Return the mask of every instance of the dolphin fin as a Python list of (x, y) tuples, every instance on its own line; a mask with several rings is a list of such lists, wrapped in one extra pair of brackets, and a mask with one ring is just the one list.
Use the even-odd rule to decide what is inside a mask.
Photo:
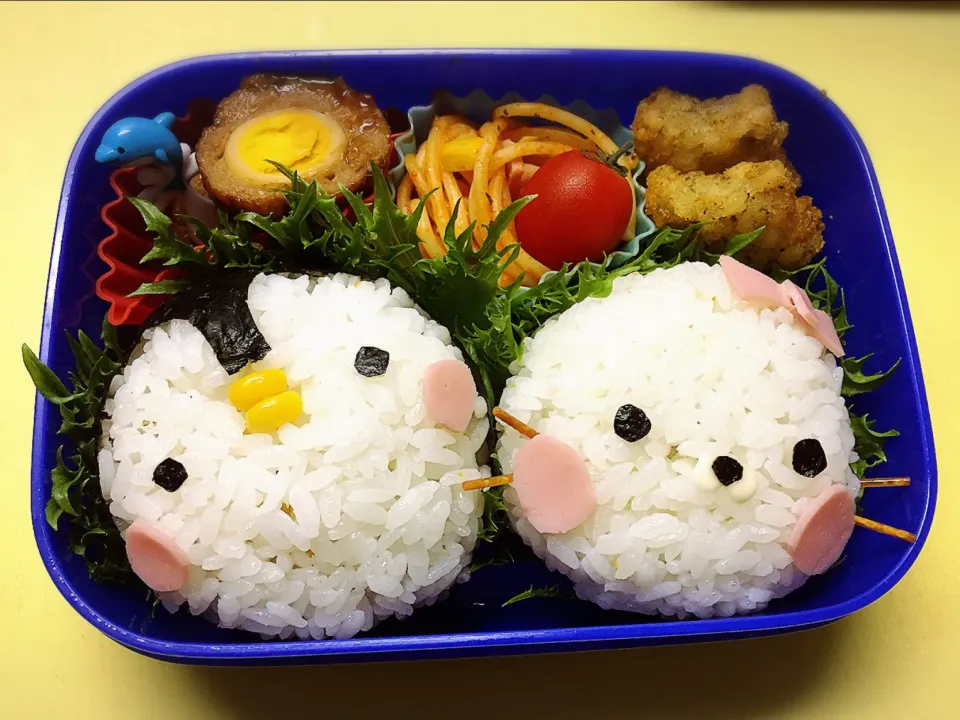
[(165, 112), (158, 115), (154, 118), (154, 122), (158, 123), (164, 127), (169, 129), (172, 125), (174, 121), (175, 117), (171, 112)]
[(156, 158), (162, 163), (167, 164), (171, 164), (169, 159), (166, 153), (163, 149), (158, 148), (155, 152)]

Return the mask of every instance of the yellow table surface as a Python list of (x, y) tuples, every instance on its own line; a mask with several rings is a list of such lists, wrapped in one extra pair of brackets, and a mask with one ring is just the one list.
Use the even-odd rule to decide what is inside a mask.
[[(0, 544), (6, 558), (0, 571), (0, 718), (150, 718), (413, 717), (413, 710), (398, 711), (398, 697), (411, 692), (436, 713), (450, 717), (655, 716), (743, 717), (955, 717), (960, 699), (960, 577), (955, 550), (960, 539), (960, 494), (955, 486), (960, 438), (955, 258), (960, 126), (960, 13), (946, 9), (877, 7), (872, 3), (682, 3), (470, 4), (432, 3), (149, 3), (0, 4), (0, 201), (4, 255), (0, 268), (3, 391)], [(254, 669), (180, 667), (140, 657), (102, 636), (67, 604), (50, 581), (35, 548), (27, 510), (33, 390), (20, 362), (20, 343), (37, 344), (52, 233), (64, 166), (82, 126), (106, 99), (130, 80), (164, 63), (193, 55), (240, 50), (366, 48), (395, 46), (556, 46), (693, 49), (748, 54), (782, 65), (826, 89), (860, 130), (876, 166), (896, 241), (918, 337), (939, 453), (941, 487), (936, 521), (922, 556), (903, 581), (874, 605), (827, 628), (780, 637), (694, 646), (498, 659), (351, 666)]]

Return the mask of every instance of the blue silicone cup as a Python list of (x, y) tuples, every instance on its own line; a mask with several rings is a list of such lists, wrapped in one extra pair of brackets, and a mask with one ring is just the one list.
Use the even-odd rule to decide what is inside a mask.
[[(495, 100), (482, 90), (475, 90), (464, 97), (457, 97), (447, 92), (438, 92), (430, 105), (411, 107), (408, 113), (410, 129), (396, 139), (396, 147), (400, 162), (390, 172), (390, 177), (394, 184), (399, 184), (405, 173), (403, 161), (405, 156), (415, 154), (421, 144), (425, 141), (435, 117), (445, 114), (458, 114), (466, 117), (478, 125), (490, 120), (494, 109), (504, 104), (528, 101), (517, 92), (510, 92)], [(622, 124), (619, 115), (612, 109), (596, 110), (581, 99), (564, 105), (551, 96), (545, 94), (534, 101), (561, 108), (589, 121), (605, 133), (620, 147), (632, 139), (632, 132)], [(637, 255), (640, 251), (642, 241), (655, 232), (656, 226), (644, 212), (645, 190), (639, 179), (645, 166), (641, 160), (631, 178), (637, 205), (636, 231), (633, 238), (620, 246), (606, 258), (605, 266), (612, 268), (619, 267)], [(541, 280), (554, 274), (547, 272)]]
[(444, 601), (417, 611), (408, 621), (387, 621), (368, 634), (348, 640), (263, 642), (248, 633), (221, 629), (187, 613), (153, 612), (142, 588), (99, 585), (91, 581), (82, 562), (70, 553), (65, 522), (55, 533), (43, 517), (58, 445), (59, 412), (38, 395), (34, 419), (31, 480), (31, 518), (39, 552), (55, 586), (76, 611), (110, 638), (148, 656), (196, 664), (266, 664), (375, 661), (592, 650), (763, 636), (822, 626), (866, 607), (889, 591), (916, 561), (932, 525), (938, 487), (934, 444), (917, 346), (894, 244), (875, 173), (862, 140), (845, 114), (818, 87), (779, 67), (744, 57), (681, 52), (582, 50), (367, 50), (363, 51), (252, 53), (194, 58), (163, 67), (133, 81), (105, 103), (81, 132), (67, 166), (56, 220), (38, 356), (62, 376), (73, 364), (64, 331), (81, 329), (96, 338), (107, 306), (94, 292), (95, 279), (106, 269), (94, 250), (106, 231), (98, 211), (112, 197), (108, 168), (94, 162), (94, 152), (104, 131), (119, 118), (184, 112), (195, 97), (223, 98), (235, 89), (243, 77), (256, 72), (340, 76), (353, 87), (373, 95), (381, 107), (427, 106), (438, 89), (463, 97), (480, 86), (494, 98), (513, 90), (529, 98), (549, 93), (563, 105), (579, 98), (594, 107), (612, 107), (623, 122), (632, 118), (638, 101), (661, 85), (702, 97), (716, 97), (756, 82), (767, 87), (780, 117), (791, 125), (785, 148), (825, 219), (826, 254), (831, 272), (845, 289), (852, 330), (845, 336), (852, 355), (875, 353), (866, 370), (887, 368), (900, 357), (902, 364), (883, 389), (854, 399), (855, 407), (877, 421), (878, 430), (896, 426), (901, 434), (887, 442), (888, 461), (876, 474), (912, 477), (910, 487), (866, 492), (861, 506), (866, 517), (917, 533), (915, 544), (857, 529), (848, 545), (844, 562), (756, 615), (693, 621), (655, 620), (633, 614), (605, 611), (590, 603), (557, 598), (529, 600), (501, 608), (503, 601), (531, 586), (570, 585), (536, 561), (480, 569)]

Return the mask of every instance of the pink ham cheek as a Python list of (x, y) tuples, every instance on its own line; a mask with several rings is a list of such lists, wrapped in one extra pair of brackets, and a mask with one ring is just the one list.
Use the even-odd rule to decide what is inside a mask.
[(518, 449), (513, 461), (513, 486), (516, 490), (523, 513), (536, 530), (541, 533), (565, 533), (585, 521), (596, 507), (596, 499), (587, 466), (577, 451), (557, 439), (543, 435), (538, 435)]
[(159, 592), (178, 591), (187, 581), (190, 563), (188, 556), (172, 538), (141, 520), (137, 520), (126, 530), (125, 537), (127, 555), (133, 570), (148, 587)]
[(785, 280), (781, 286), (783, 297), (783, 306), (790, 310), (803, 321), (812, 336), (837, 357), (842, 357), (845, 353), (831, 317), (823, 311), (815, 309), (806, 293), (789, 280)]
[(473, 414), (478, 395), (472, 373), (467, 365), (457, 360), (444, 360), (432, 364), (426, 368), (422, 380), (422, 398), (426, 415), (430, 420), (443, 425), (456, 432), (463, 432), (467, 427)]
[(798, 569), (807, 575), (821, 574), (828, 570), (840, 556), (850, 537), (854, 528), (855, 502), (844, 486), (833, 485), (808, 503), (787, 539), (787, 549)]
[(783, 305), (783, 296), (780, 285), (771, 278), (728, 256), (722, 256), (719, 260), (719, 264), (725, 275), (731, 287), (732, 292), (741, 299), (756, 305), (763, 307), (775, 308)]

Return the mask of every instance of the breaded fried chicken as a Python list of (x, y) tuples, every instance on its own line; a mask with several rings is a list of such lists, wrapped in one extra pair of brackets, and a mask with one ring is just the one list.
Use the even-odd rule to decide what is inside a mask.
[(659, 89), (639, 103), (632, 127), (638, 156), (652, 169), (665, 164), (684, 172), (699, 171), (710, 173), (720, 172), (744, 161), (785, 160), (781, 146), (788, 133), (788, 124), (778, 120), (766, 89), (758, 85), (750, 85), (738, 93), (718, 98), (702, 100), (664, 88)]
[(646, 195), (646, 212), (658, 227), (667, 226), (683, 228), (697, 222), (710, 221), (697, 235), (711, 251), (721, 252), (727, 238), (765, 226), (764, 233), (738, 255), (738, 259), (758, 269), (767, 269), (774, 264), (789, 269), (799, 268), (808, 263), (823, 247), (823, 230), (822, 215), (808, 196), (797, 197), (800, 180), (796, 173), (779, 161), (743, 162), (719, 174), (683, 173), (669, 166), (658, 167), (648, 175)]

